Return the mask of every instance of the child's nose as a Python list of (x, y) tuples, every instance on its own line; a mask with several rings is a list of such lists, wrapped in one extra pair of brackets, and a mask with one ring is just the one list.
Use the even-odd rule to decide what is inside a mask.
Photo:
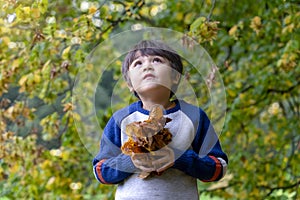
[(147, 64), (145, 64), (143, 68), (143, 71), (153, 70), (153, 65), (152, 67), (151, 63)]
[(143, 70), (148, 70), (153, 69), (153, 67), (150, 61), (150, 60), (147, 59), (143, 64)]

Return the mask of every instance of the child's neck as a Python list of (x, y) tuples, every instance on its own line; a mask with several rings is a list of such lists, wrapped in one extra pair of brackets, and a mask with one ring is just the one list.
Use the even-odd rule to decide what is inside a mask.
[(154, 95), (140, 96), (140, 100), (142, 101), (143, 107), (143, 108), (147, 110), (151, 110), (152, 107), (156, 104), (162, 105), (164, 108), (165, 109), (169, 109), (174, 106), (174, 103), (170, 101), (169, 96), (170, 94), (162, 94), (158, 95)]
[(170, 95), (171, 91), (168, 89), (164, 87), (156, 87), (156, 88), (148, 90), (138, 94), (139, 97), (142, 102), (143, 106), (144, 109), (149, 110), (156, 104), (162, 105), (166, 110), (171, 108), (174, 107), (174, 103), (170, 101)]
[(156, 104), (162, 105), (166, 110), (172, 108), (174, 106), (174, 102), (172, 102), (168, 99), (167, 101), (151, 101), (147, 100), (149, 101), (143, 100), (141, 99), (143, 106), (143, 108), (147, 110), (151, 110), (152, 107)]

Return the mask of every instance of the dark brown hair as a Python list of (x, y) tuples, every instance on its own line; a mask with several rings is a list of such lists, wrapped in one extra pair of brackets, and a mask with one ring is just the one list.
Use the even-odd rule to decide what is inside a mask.
[[(153, 40), (143, 40), (136, 45), (132, 48), (132, 49), (126, 56), (122, 64), (122, 72), (123, 76), (127, 83), (131, 84), (131, 82), (127, 74), (129, 69), (129, 67), (136, 58), (138, 52), (141, 56), (148, 56), (146, 55), (155, 56), (160, 56), (167, 59), (170, 62), (171, 68), (175, 69), (178, 73), (182, 74), (183, 69), (183, 65), (181, 59), (181, 57), (170, 47), (164, 43), (159, 41)], [(171, 98), (177, 90), (178, 84), (172, 86), (171, 90), (171, 94)], [(134, 94), (138, 97), (136, 93)]]

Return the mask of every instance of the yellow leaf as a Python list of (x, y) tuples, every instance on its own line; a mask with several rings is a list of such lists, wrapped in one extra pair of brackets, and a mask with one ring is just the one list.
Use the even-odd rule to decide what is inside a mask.
[(11, 41), (9, 37), (5, 36), (1, 38), (4, 43), (4, 44), (8, 45), (10, 42)]
[(46, 189), (51, 190), (55, 181), (56, 178), (54, 176), (52, 177), (47, 181), (46, 185)]
[(23, 7), (23, 9), (22, 9), (24, 13), (24, 14), (29, 15), (31, 10), (30, 7)]
[(86, 63), (86, 68), (88, 71), (92, 71), (94, 67), (93, 64), (89, 63), (87, 65)]
[(251, 193), (253, 195), (259, 195), (259, 190), (256, 188), (254, 188)]
[(75, 121), (80, 121), (81, 119), (81, 115), (77, 114), (79, 113), (72, 112), (72, 116)]
[(67, 32), (66, 31), (62, 29), (63, 30), (58, 30), (55, 32), (55, 36), (59, 38), (67, 38)]
[(97, 7), (93, 6), (92, 5), (89, 9), (89, 14), (92, 14), (96, 12), (97, 11)]
[(182, 14), (184, 13), (178, 12), (176, 16), (176, 18), (178, 21), (182, 20), (184, 15)]
[(73, 21), (75, 23), (76, 23), (80, 20), (78, 18), (74, 18)]
[(27, 83), (29, 86), (33, 86), (32, 85), (34, 81), (34, 77), (33, 73), (29, 73), (31, 74), (28, 74), (27, 79)]
[(227, 92), (229, 96), (233, 97), (237, 94), (236, 93), (234, 90), (228, 89)]
[(82, 183), (80, 182), (73, 182), (68, 186), (73, 190), (77, 190), (82, 188)]
[(240, 93), (239, 96), (240, 99), (244, 100), (246, 96), (244, 93)]
[(285, 17), (284, 22), (286, 24), (290, 24), (291, 22), (291, 15), (287, 15), (289, 16)]
[(70, 46), (66, 48), (65, 48), (62, 53), (62, 58), (66, 60), (67, 58), (68, 60), (70, 50), (71, 48), (71, 46)]
[(19, 83), (20, 87), (21, 85), (22, 87), (27, 80), (27, 76), (25, 75), (23, 76), (22, 76), (18, 83)]
[(238, 27), (239, 26), (235, 25), (229, 30), (229, 34), (230, 36), (234, 36), (238, 28)]
[(41, 81), (41, 76), (38, 74), (34, 74), (34, 78), (33, 78), (35, 83), (40, 83)]
[(209, 7), (212, 3), (211, 0), (206, 0), (206, 3)]
[(39, 8), (40, 12), (44, 14), (47, 10), (48, 8), (48, 0), (40, 0), (39, 3), (38, 10)]
[(11, 173), (15, 173), (19, 172), (20, 168), (19, 165), (13, 165), (10, 167), (10, 171)]
[(51, 161), (47, 160), (45, 160), (41, 165), (41, 167), (43, 170), (48, 169), (52, 166)]
[(237, 88), (239, 89), (242, 88), (243, 84), (240, 82), (235, 82), (236, 89)]
[(186, 24), (191, 24), (194, 16), (196, 14), (192, 13), (187, 13), (184, 18), (185, 25)]
[(15, 59), (12, 64), (13, 65), (11, 65), (13, 69), (20, 67), (19, 66), (19, 60), (17, 59)]
[(65, 152), (62, 153), (62, 159), (66, 161), (69, 160), (70, 156), (70, 152), (63, 151)]
[(48, 60), (43, 66), (42, 68), (42, 72), (46, 70), (51, 61), (52, 60)]
[(89, 40), (90, 40), (93, 34), (94, 33), (90, 31), (86, 33), (86, 39)]
[(38, 8), (32, 8), (31, 12), (31, 16), (34, 18), (39, 18), (40, 16), (40, 12)]
[(71, 103), (67, 103), (63, 105), (64, 109), (63, 110), (64, 112), (71, 111), (74, 109), (74, 105)]

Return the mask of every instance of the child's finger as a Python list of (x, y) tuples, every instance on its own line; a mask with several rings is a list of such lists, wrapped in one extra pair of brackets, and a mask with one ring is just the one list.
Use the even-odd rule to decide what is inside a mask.
[(157, 159), (162, 157), (163, 158), (167, 158), (168, 160), (173, 159), (174, 159), (174, 153), (172, 149), (168, 148), (165, 148), (161, 149), (157, 151), (156, 150), (154, 154), (152, 154), (151, 158)]
[(144, 154), (133, 154), (131, 157), (133, 164), (139, 169), (143, 171), (149, 172), (154, 171), (155, 171), (155, 169), (152, 164), (151, 160), (149, 159), (148, 155)]
[(142, 162), (149, 162), (150, 159), (148, 155), (146, 154), (133, 154), (131, 157), (132, 160), (138, 160)]
[(144, 171), (148, 172), (155, 171), (155, 169), (152, 164), (151, 162), (146, 162), (138, 160), (134, 160), (133, 162), (136, 167), (141, 170)]
[(165, 170), (173, 165), (174, 161), (174, 154), (173, 154), (169, 152), (170, 153), (163, 155), (165, 156), (160, 157), (156, 157), (152, 162), (152, 165), (155, 166), (157, 172), (160, 172)]
[(168, 163), (173, 162), (172, 158), (169, 156), (164, 156), (162, 157), (156, 157), (156, 158), (152, 160), (152, 164), (155, 166), (157, 166), (161, 165), (165, 163)]
[(153, 167), (147, 167), (142, 165), (137, 167), (142, 171), (146, 172), (150, 172), (155, 171), (155, 168)]
[(174, 163), (173, 162), (171, 163), (167, 163), (155, 171), (157, 171), (159, 173), (164, 171), (169, 168), (173, 166)]
[(134, 159), (132, 160), (135, 165), (142, 166), (142, 165), (145, 166), (151, 166), (151, 162), (147, 161), (149, 160), (144, 160)]

